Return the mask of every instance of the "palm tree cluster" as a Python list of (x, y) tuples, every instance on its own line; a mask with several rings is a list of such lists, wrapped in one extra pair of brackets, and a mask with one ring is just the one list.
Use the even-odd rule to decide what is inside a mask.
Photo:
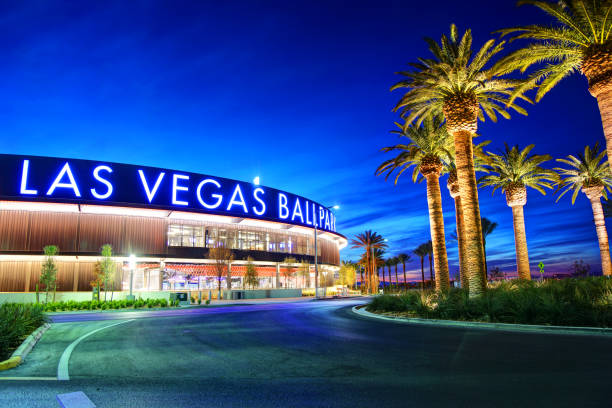
[[(573, 189), (573, 200), (580, 191), (584, 192), (592, 204), (600, 247), (604, 274), (611, 274), (607, 233), (600, 199), (611, 186), (612, 150), (612, 4), (609, 0), (578, 0), (550, 1), (523, 0), (519, 4), (531, 4), (553, 18), (554, 25), (537, 24), (500, 30), (501, 39), (490, 39), (477, 49), (473, 48), (471, 29), (461, 33), (455, 25), (451, 25), (449, 35), (442, 35), (440, 42), (426, 38), (431, 56), (409, 64), (410, 70), (398, 72), (403, 78), (390, 89), (406, 91), (394, 108), (401, 120), (395, 133), (403, 140), (401, 144), (383, 148), (383, 152), (395, 152), (396, 156), (382, 163), (376, 171), (376, 175), (395, 175), (395, 183), (405, 170), (412, 168), (412, 181), (426, 181), (433, 263), (437, 290), (445, 290), (450, 286), (440, 185), (440, 178), (448, 173), (447, 187), (455, 203), (461, 282), (468, 288), (470, 296), (477, 296), (486, 289), (487, 273), (484, 236), (488, 227), (481, 220), (477, 185), (500, 188), (512, 210), (518, 275), (522, 279), (531, 279), (525, 230), (524, 211), (528, 187), (543, 194), (554, 187), (563, 194)], [(587, 77), (591, 94), (598, 100), (608, 152), (609, 165), (605, 165), (606, 151), (587, 147), (583, 154), (558, 160), (570, 168), (545, 169), (542, 164), (551, 160), (551, 156), (531, 154), (533, 144), (523, 148), (506, 146), (499, 154), (482, 151), (488, 142), (474, 145), (473, 138), (477, 137), (478, 122), (487, 119), (496, 122), (499, 115), (509, 120), (511, 112), (527, 115), (527, 111), (520, 105), (533, 103), (527, 93), (535, 90), (535, 101), (539, 102), (544, 95), (561, 80), (577, 71)], [(524, 47), (504, 56), (505, 37), (515, 40), (531, 40)], [(415, 254), (424, 260), (423, 252), (416, 249)], [(477, 170), (485, 173), (479, 180), (476, 176)], [(366, 251), (366, 264), (373, 257)], [(532, 72), (522, 75), (533, 66)], [(507, 76), (518, 71), (514, 77)]]

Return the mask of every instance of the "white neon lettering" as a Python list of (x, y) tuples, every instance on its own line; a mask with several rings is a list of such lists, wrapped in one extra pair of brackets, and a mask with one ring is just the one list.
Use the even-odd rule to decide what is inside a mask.
[(104, 165), (100, 165), (93, 170), (93, 174), (94, 178), (103, 184), (107, 187), (107, 192), (104, 194), (98, 194), (94, 187), (90, 191), (93, 196), (98, 199), (105, 199), (111, 196), (113, 191), (113, 187), (111, 183), (107, 180), (101, 177), (99, 174), (100, 171), (105, 171), (112, 174), (112, 169), (108, 166)]
[(143, 171), (139, 169), (138, 172), (146, 194), (149, 201), (151, 203), (158, 189), (165, 174), (166, 173), (162, 172), (159, 174), (157, 179), (154, 185), (152, 190), (149, 189), (147, 180), (146, 179)]
[(313, 225), (316, 227), (320, 226), (319, 225), (317, 221), (316, 214), (316, 207), (315, 203), (312, 203), (312, 207)]
[(289, 217), (288, 200), (285, 194), (279, 193), (279, 216), (281, 219), (285, 219)]
[(318, 223), (321, 228), (324, 224), (324, 211), (323, 207), (319, 205), (319, 218)]
[(28, 189), (27, 186), (27, 180), (29, 168), (29, 160), (23, 160), (22, 174), (20, 192), (22, 194), (37, 195), (38, 191), (34, 189)]
[(260, 216), (264, 214), (266, 210), (266, 206), (264, 201), (257, 195), (258, 193), (265, 194), (264, 190), (261, 188), (256, 188), (254, 191), (253, 195), (256, 201), (257, 200), (261, 206), (261, 210), (259, 212), (254, 205), (252, 208), (256, 215), (260, 215)]
[(301, 208), (299, 201), (299, 198), (296, 198), (296, 201), (294, 206), (293, 213), (291, 219), (293, 222), (295, 219), (298, 215), (302, 223), (304, 223), (304, 220)]
[[(248, 213), (248, 210), (243, 196), (239, 184), (236, 184), (233, 194), (229, 203), (227, 207), (227, 211), (230, 211), (232, 206), (238, 204), (236, 205), (241, 205), (243, 208), (244, 213)], [(236, 196), (239, 196), (240, 200), (236, 200)]]
[(178, 180), (189, 180), (189, 176), (185, 175), (175, 174), (173, 174), (172, 193), (172, 204), (174, 205), (178, 205), (187, 206), (188, 202), (187, 201), (183, 201), (177, 200), (177, 191), (188, 191), (188, 187), (184, 186), (179, 186), (178, 184)]
[[(66, 162), (62, 169), (59, 173), (50, 187), (46, 194), (49, 196), (53, 194), (56, 188), (71, 188), (73, 191), (76, 197), (81, 197), (81, 195), (72, 173), (68, 162)], [(68, 175), (69, 183), (65, 183), (60, 181), (63, 179), (64, 175)]]
[(309, 218), (309, 202), (307, 201), (305, 202), (306, 218), (306, 224), (308, 225), (312, 225), (312, 223)]
[(200, 182), (197, 188), (196, 193), (197, 198), (201, 205), (209, 209), (214, 209), (218, 208), (222, 201), (223, 196), (219, 194), (211, 194), (211, 197), (218, 199), (214, 204), (209, 204), (204, 201), (201, 194), (202, 188), (207, 184), (212, 184), (219, 188), (222, 186), (215, 180), (211, 179), (205, 179)]
[(329, 214), (330, 214), (329, 211), (325, 211), (325, 228), (329, 230), (331, 229), (330, 219)]

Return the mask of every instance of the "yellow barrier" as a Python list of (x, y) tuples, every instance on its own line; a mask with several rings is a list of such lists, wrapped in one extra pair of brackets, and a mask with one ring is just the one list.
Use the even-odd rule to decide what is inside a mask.
[(0, 371), (7, 370), (16, 367), (21, 364), (22, 361), (21, 356), (14, 356), (4, 361), (0, 362)]

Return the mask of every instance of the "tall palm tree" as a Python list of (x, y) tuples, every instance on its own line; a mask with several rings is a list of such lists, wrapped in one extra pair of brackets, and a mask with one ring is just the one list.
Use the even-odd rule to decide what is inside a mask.
[[(386, 259), (385, 260), (385, 265), (388, 269), (389, 285), (390, 287), (391, 285), (391, 266), (393, 265), (393, 261), (392, 258), (388, 258)], [(383, 287), (385, 287), (384, 271), (384, 267), (383, 270)]]
[(409, 138), (409, 143), (382, 148), (383, 152), (399, 151), (397, 156), (382, 163), (376, 171), (376, 175), (386, 173), (386, 179), (396, 170), (395, 184), (405, 170), (414, 167), (412, 175), (413, 182), (417, 181), (420, 173), (425, 179), (427, 188), (427, 198), (429, 213), (431, 239), (433, 243), (433, 253), (437, 274), (436, 289), (441, 290), (447, 290), (450, 286), (449, 281), (448, 264), (445, 239), (441, 192), (439, 179), (445, 162), (448, 162), (452, 145), (452, 141), (441, 122), (441, 117), (425, 119), (421, 126), (409, 126), (398, 132), (401, 137)]
[[(440, 44), (431, 39), (426, 40), (433, 55), (432, 59), (419, 59), (418, 63), (409, 64), (416, 70), (400, 72), (406, 79), (396, 84), (390, 89), (409, 88), (395, 107), (406, 118), (406, 127), (414, 122), (419, 124), (426, 118), (433, 116), (444, 115), (447, 129), (454, 139), (458, 181), (465, 226), (465, 244), (466, 264), (470, 281), (469, 292), (470, 296), (479, 295), (486, 288), (483, 284), (484, 268), (484, 256), (476, 177), (474, 169), (472, 138), (476, 136), (478, 119), (483, 120), (487, 116), (493, 121), (497, 121), (497, 114), (509, 119), (509, 108), (526, 115), (526, 111), (508, 98), (522, 82), (500, 78), (503, 66), (496, 68), (484, 68), (503, 48), (505, 42), (487, 41), (477, 53), (472, 50), (472, 37), (469, 29), (459, 38), (457, 27), (453, 24), (450, 29), (450, 36), (443, 35)], [(529, 101), (530, 100), (520, 93), (515, 97)]]
[(398, 273), (398, 265), (400, 262), (398, 258), (399, 257), (395, 257), (393, 258), (392, 259), (393, 265), (395, 270), (396, 286), (399, 286)]
[(366, 285), (367, 290), (372, 294), (375, 289), (371, 283), (374, 279), (374, 275), (376, 275), (376, 282), (378, 282), (377, 270), (377, 262), (374, 261), (377, 254), (374, 250), (384, 250), (387, 246), (387, 245), (383, 237), (377, 233), (370, 230), (368, 230), (363, 233), (357, 234), (351, 241), (352, 248), (360, 248), (364, 250), (363, 259), (366, 270), (366, 276), (367, 280)]
[[(554, 171), (541, 167), (542, 163), (551, 160), (550, 155), (529, 155), (535, 145), (529, 145), (522, 150), (515, 146), (511, 148), (506, 144), (505, 151), (500, 154), (489, 153), (491, 173), (479, 179), (481, 186), (493, 186), (493, 193), (499, 188), (505, 193), (507, 205), (512, 209), (518, 277), (522, 279), (530, 280), (531, 278), (525, 228), (523, 208), (527, 200), (527, 186), (545, 195), (545, 188), (552, 189), (554, 184), (558, 180), (558, 176)], [(483, 231), (485, 226), (485, 219), (483, 219)], [(489, 221), (488, 227), (492, 226)]]
[(587, 77), (589, 93), (597, 99), (602, 119), (607, 148), (609, 165), (612, 169), (612, 3), (608, 0), (579, 0), (549, 1), (523, 0), (518, 4), (529, 4), (535, 6), (555, 20), (554, 25), (538, 24), (509, 28), (498, 31), (505, 35), (511, 35), (515, 39), (535, 40), (527, 46), (512, 53), (495, 64), (503, 72), (510, 72), (517, 69), (523, 72), (533, 65), (545, 63), (542, 67), (530, 74), (529, 79), (518, 91), (522, 91), (538, 85), (535, 101), (539, 100), (564, 78), (576, 72), (580, 72)]
[(612, 264), (610, 256), (608, 236), (601, 201), (601, 197), (607, 198), (607, 192), (612, 191), (612, 174), (608, 165), (601, 160), (606, 160), (606, 150), (600, 151), (600, 146), (596, 143), (593, 149), (586, 145), (583, 154), (570, 155), (565, 159), (556, 159), (571, 168), (555, 168), (559, 173), (561, 177), (558, 188), (563, 190), (556, 201), (569, 191), (573, 190), (572, 199), (572, 205), (581, 190), (587, 197), (591, 203), (599, 244), (603, 275), (612, 275)]
[(428, 253), (427, 249), (424, 244), (422, 244), (416, 248), (413, 252), (414, 254), (420, 258), (421, 264), (421, 275), (422, 273), (421, 289), (424, 290), (425, 281), (424, 268), (424, 260)]
[(409, 262), (410, 260), (410, 255), (409, 255), (402, 253), (397, 256), (399, 264), (400, 263), (402, 263), (403, 267), (404, 286), (407, 287), (406, 272), (406, 262)]
[[(465, 245), (466, 241), (463, 211), (459, 189), (454, 151), (454, 148), (449, 162), (446, 166), (446, 171), (449, 175), (447, 182), (447, 187), (455, 205), (456, 225), (456, 237), (458, 245), (458, 253), (460, 269), (460, 275), (461, 287), (465, 289), (469, 289), (469, 280), (467, 275), (468, 267), (466, 263), (467, 259), (465, 253)], [(482, 165), (486, 162), (487, 157), (483, 150), (484, 147), (490, 143), (490, 141), (484, 141), (474, 147), (474, 161), (475, 171), (484, 172), (488, 170)], [(486, 251), (484, 251), (486, 237), (483, 234), (483, 247), (485, 267), (485, 271), (487, 270), (486, 265)], [(485, 275), (482, 280), (486, 280)]]
[(481, 224), (483, 232), (483, 246), (485, 258), (485, 269), (488, 274), (488, 270), (486, 254), (486, 242), (488, 235), (489, 235), (498, 227), (498, 223), (492, 221), (485, 217), (481, 217)]

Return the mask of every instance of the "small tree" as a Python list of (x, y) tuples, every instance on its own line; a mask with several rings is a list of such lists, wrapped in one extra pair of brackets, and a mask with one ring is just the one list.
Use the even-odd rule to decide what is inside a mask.
[(302, 267), (298, 272), (299, 275), (302, 279), (302, 288), (304, 288), (308, 286), (310, 286), (310, 263), (306, 261), (302, 261)]
[(356, 277), (356, 270), (355, 265), (351, 262), (346, 262), (345, 260), (340, 268), (339, 273), (339, 284), (345, 286), (350, 287), (355, 283)]
[(107, 295), (108, 289), (114, 281), (115, 264), (112, 259), (112, 246), (108, 244), (102, 245), (101, 254), (101, 258), (99, 262), (99, 267), (100, 279), (104, 287), (105, 294), (104, 301), (108, 300), (107, 299)]
[(101, 266), (101, 262), (97, 261), (94, 266), (94, 278), (90, 283), (91, 287), (92, 285), (92, 290), (95, 289), (95, 294), (98, 301), (100, 300), (100, 291), (103, 284), (103, 276)]
[(57, 275), (57, 268), (54, 257), (59, 252), (59, 248), (54, 245), (48, 245), (43, 248), (43, 252), (46, 257), (41, 270), (40, 282), (45, 286), (45, 303), (48, 303), (49, 290), (53, 289), (53, 299), (55, 300), (56, 285)]
[(248, 257), (247, 259), (246, 270), (244, 278), (244, 282), (246, 287), (250, 287), (252, 289), (258, 286), (259, 282), (257, 269), (253, 263), (253, 257)]
[(581, 258), (580, 261), (576, 260), (573, 265), (571, 269), (572, 275), (576, 277), (585, 277), (589, 275), (590, 267), (590, 265), (585, 263)]
[(223, 246), (218, 245), (208, 250), (208, 258), (214, 260), (214, 266), (216, 274), (218, 281), (218, 299), (221, 299), (221, 282), (223, 274), (226, 270), (227, 273), (227, 281), (228, 297), (232, 296), (231, 295), (231, 270), (229, 266), (233, 260), (233, 254), (231, 250)]
[(285, 284), (287, 288), (289, 287), (288, 282), (288, 281), (294, 273), (295, 268), (295, 264), (298, 263), (296, 259), (292, 257), (288, 257), (284, 259), (284, 263), (286, 264), (286, 268), (284, 269), (283, 274), (285, 278)]

